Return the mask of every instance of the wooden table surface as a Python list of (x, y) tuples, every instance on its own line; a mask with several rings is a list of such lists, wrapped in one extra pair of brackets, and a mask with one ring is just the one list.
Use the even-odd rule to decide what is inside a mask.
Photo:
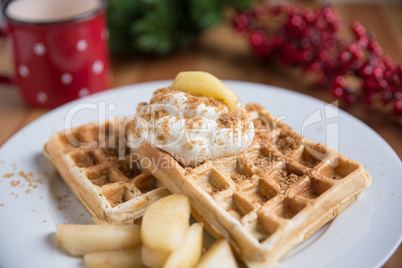
[[(141, 82), (168, 79), (173, 79), (178, 72), (185, 70), (200, 70), (209, 72), (222, 79), (240, 80), (260, 83), (282, 87), (309, 95), (327, 102), (331, 102), (335, 100), (328, 89), (314, 87), (309, 80), (300, 75), (300, 70), (286, 68), (273, 64), (265, 67), (250, 51), (247, 41), (241, 36), (233, 32), (230, 26), (222, 24), (202, 34), (193, 47), (185, 51), (177, 52), (161, 58), (140, 56), (122, 57), (112, 56), (112, 64), (111, 68), (113, 75), (111, 88)], [(345, 31), (344, 35), (346, 39), (350, 23), (355, 20), (359, 21), (369, 30), (374, 31), (385, 52), (391, 56), (395, 62), (402, 63), (402, 4), (335, 4), (336, 9), (343, 19)], [(47, 112), (49, 110), (29, 107), (24, 104), (14, 85), (0, 84), (0, 146), (25, 125)], [(402, 124), (397, 122), (390, 116), (382, 114), (372, 108), (368, 108), (361, 104), (340, 107), (368, 125), (384, 138), (401, 158), (402, 154)], [(6, 73), (13, 69), (10, 53), (5, 44), (4, 40), (0, 40), (0, 72)], [(402, 267), (402, 245), (397, 250), (383, 267), (392, 268)], [(356, 135), (364, 135), (363, 132)]]

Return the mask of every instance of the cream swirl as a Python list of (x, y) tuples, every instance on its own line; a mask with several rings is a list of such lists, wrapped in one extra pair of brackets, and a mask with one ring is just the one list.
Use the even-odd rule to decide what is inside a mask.
[(206, 160), (226, 156), (234, 155), (243, 151), (250, 146), (254, 137), (254, 126), (246, 111), (239, 104), (236, 110), (230, 111), (224, 103), (216, 99), (200, 96), (194, 96), (187, 93), (168, 88), (165, 88), (155, 91), (149, 103), (140, 103), (137, 108), (137, 122), (133, 127), (128, 129), (127, 134), (129, 143), (136, 144), (140, 144), (140, 140), (145, 140), (151, 143), (155, 146), (171, 154), (177, 161), (186, 166), (195, 166)]

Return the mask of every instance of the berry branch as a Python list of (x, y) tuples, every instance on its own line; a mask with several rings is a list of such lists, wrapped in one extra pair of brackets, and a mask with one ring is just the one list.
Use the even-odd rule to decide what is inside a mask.
[(353, 40), (346, 42), (340, 38), (340, 31), (342, 27), (341, 19), (333, 7), (324, 6), (314, 11), (308, 8), (303, 8), (293, 5), (272, 6), (262, 5), (239, 14), (234, 20), (234, 26), (237, 31), (247, 35), (253, 50), (261, 59), (266, 60), (276, 59), (286, 66), (300, 66), (303, 70), (316, 73), (318, 77), (316, 83), (320, 86), (327, 86), (335, 97), (350, 104), (360, 101), (369, 104), (376, 102), (381, 102), (385, 104), (392, 104), (394, 115), (402, 115), (402, 64), (396, 65), (389, 56), (384, 55), (383, 50), (373, 34), (368, 32), (359, 22), (354, 22), (351, 27), (354, 36)]

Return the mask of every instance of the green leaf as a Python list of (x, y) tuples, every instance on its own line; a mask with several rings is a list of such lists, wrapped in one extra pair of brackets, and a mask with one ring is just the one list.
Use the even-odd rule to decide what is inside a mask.
[(233, 0), (231, 1), (201, 0), (108, 0), (108, 9), (107, 16), (110, 35), (110, 46), (112, 52), (117, 53), (135, 52), (162, 55), (170, 52), (175, 49), (185, 48), (190, 45), (197, 35), (202, 31), (220, 22), (222, 17), (222, 12), (226, 5), (245, 6), (249, 6), (250, 0)]

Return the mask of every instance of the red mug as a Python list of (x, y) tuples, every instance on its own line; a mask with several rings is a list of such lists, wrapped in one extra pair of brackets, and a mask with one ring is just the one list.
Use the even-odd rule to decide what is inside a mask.
[(44, 108), (53, 108), (77, 98), (107, 89), (109, 85), (109, 77), (108, 31), (106, 26), (105, 17), (106, 10), (104, 0), (11, 0), (3, 8), (3, 14), (6, 21), (4, 32), (5, 36), (11, 40), (15, 71), (14, 75), (10, 78), (2, 78), (3, 82), (9, 80), (17, 84), (26, 103), (32, 106)]

